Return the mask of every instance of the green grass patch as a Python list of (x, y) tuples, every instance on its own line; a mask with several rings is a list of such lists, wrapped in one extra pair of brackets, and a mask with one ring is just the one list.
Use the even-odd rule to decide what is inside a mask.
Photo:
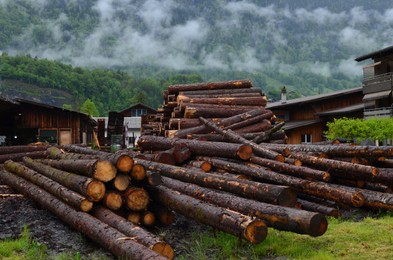
[(12, 260), (17, 259), (46, 259), (46, 246), (31, 240), (27, 226), (24, 226), (23, 230), (22, 230), (20, 238), (12, 240), (8, 239), (0, 241), (0, 259), (6, 260), (8, 259)]
[(179, 259), (258, 259), (266, 257), (285, 257), (291, 259), (316, 259), (320, 260), (339, 259), (393, 259), (393, 215), (385, 215), (376, 219), (368, 217), (359, 222), (348, 220), (329, 218), (329, 226), (327, 231), (323, 236), (315, 237), (270, 229), (266, 240), (258, 245), (252, 245), (233, 236), (222, 232), (206, 232), (193, 235), (193, 240), (187, 250), (187, 253), (179, 257)]

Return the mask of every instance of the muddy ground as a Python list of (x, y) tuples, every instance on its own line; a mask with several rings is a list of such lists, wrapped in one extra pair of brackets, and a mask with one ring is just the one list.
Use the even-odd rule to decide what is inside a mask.
[[(110, 259), (118, 259), (91, 240), (70, 227), (48, 211), (42, 208), (37, 204), (14, 191), (7, 186), (0, 183), (0, 240), (7, 239), (14, 239), (19, 237), (24, 225), (28, 226), (32, 239), (47, 246), (47, 252), (50, 257), (63, 253), (69, 253), (75, 255), (78, 251), (83, 259), (101, 259), (105, 258)], [(177, 256), (186, 253), (187, 247), (191, 232), (197, 230), (207, 230), (207, 227), (186, 219), (182, 216), (178, 215), (174, 224), (168, 227), (158, 227), (151, 231), (160, 236), (173, 247)]]

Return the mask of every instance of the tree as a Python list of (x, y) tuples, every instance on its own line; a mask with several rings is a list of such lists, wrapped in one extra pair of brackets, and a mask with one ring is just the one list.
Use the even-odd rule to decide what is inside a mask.
[(92, 101), (88, 98), (83, 104), (80, 110), (81, 112), (86, 113), (91, 116), (99, 116), (99, 114), (98, 110), (95, 105), (93, 101)]

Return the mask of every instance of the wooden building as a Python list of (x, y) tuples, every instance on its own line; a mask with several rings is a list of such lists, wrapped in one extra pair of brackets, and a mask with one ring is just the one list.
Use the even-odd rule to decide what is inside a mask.
[(86, 144), (91, 142), (94, 129), (96, 123), (91, 117), (86, 114), (52, 106), (22, 99), (9, 99), (0, 97), (0, 145), (15, 145), (32, 143), (40, 141), (52, 144)]
[(285, 86), (282, 92), (282, 97), (280, 101), (268, 103), (266, 108), (272, 110), (276, 116), (278, 121), (285, 121), (284, 129), (288, 138), (288, 143), (294, 144), (319, 142), (324, 140), (324, 131), (327, 131), (326, 123), (336, 118), (346, 117), (351, 118), (363, 118), (363, 113), (364, 105), (362, 101), (363, 95), (361, 87), (333, 92), (329, 93), (287, 100), (286, 95)]
[(363, 100), (365, 105), (364, 118), (383, 117), (392, 117), (393, 113), (392, 107), (393, 101), (392, 97), (393, 83), (393, 46), (392, 46), (366, 54), (355, 59), (358, 63), (372, 58), (373, 62), (363, 66), (363, 93), (364, 95)]

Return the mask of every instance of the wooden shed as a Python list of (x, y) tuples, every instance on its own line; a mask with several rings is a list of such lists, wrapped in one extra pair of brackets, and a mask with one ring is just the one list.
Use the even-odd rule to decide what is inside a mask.
[(0, 97), (0, 145), (13, 145), (33, 143), (38, 141), (45, 142), (52, 144), (86, 144), (91, 142), (94, 129), (96, 123), (91, 117), (86, 114), (74, 111), (56, 107), (32, 101), (20, 99), (9, 99)]
[(329, 93), (287, 100), (284, 95), (280, 101), (267, 104), (267, 108), (273, 111), (277, 118), (277, 121), (285, 121), (284, 129), (289, 139), (288, 143), (294, 144), (319, 142), (324, 140), (323, 133), (326, 129), (326, 123), (336, 118), (346, 117), (353, 118), (362, 118), (364, 109), (362, 87), (348, 89)]

